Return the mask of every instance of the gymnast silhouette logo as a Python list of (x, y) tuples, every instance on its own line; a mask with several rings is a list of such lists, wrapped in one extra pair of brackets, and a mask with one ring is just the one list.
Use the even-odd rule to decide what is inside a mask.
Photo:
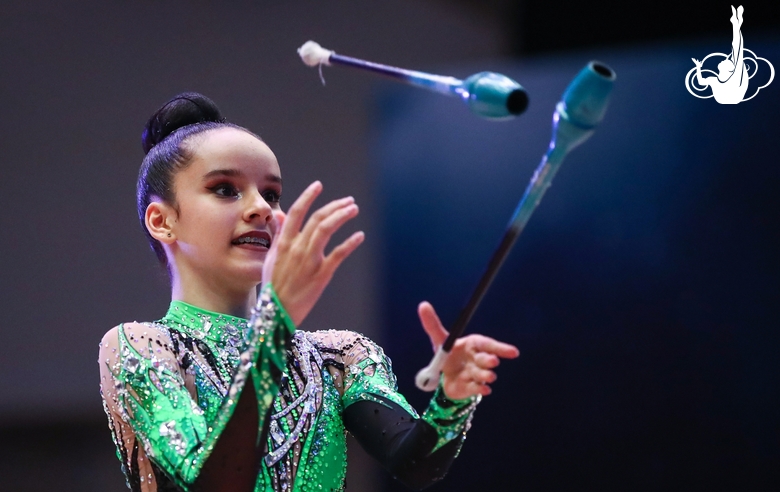
[[(763, 88), (769, 85), (774, 77), (774, 68), (769, 61), (756, 55), (750, 50), (745, 48), (741, 31), (744, 8), (740, 5), (736, 10), (731, 5), (732, 15), (730, 19), (732, 26), (732, 50), (730, 54), (716, 53), (709, 54), (701, 61), (692, 58), (695, 67), (688, 72), (685, 79), (686, 88), (695, 97), (704, 99), (712, 97), (720, 104), (735, 104), (752, 99)], [(751, 85), (750, 81), (759, 71), (760, 62), (764, 62), (769, 70), (768, 80), (762, 85), (757, 85), (763, 82), (758, 79)], [(718, 72), (702, 67), (711, 57), (714, 62), (721, 60), (717, 65)], [(753, 86), (749, 96), (748, 91), (749, 85)], [(707, 95), (700, 95), (709, 92), (707, 88), (711, 89), (711, 93)]]

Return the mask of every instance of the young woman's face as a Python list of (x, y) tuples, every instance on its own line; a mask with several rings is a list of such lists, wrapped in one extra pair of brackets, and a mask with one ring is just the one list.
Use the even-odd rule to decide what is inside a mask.
[(273, 219), (272, 211), (278, 209), (282, 188), (282, 182), (277, 159), (268, 146), (252, 135), (234, 128), (219, 128), (194, 137), (194, 156), (186, 168), (176, 173), (173, 180), (177, 209), (171, 230), (176, 240), (172, 248), (177, 269), (181, 274), (196, 275), (210, 282), (223, 282), (243, 288), (256, 285), (261, 281), (262, 265), (276, 231), (276, 223)]

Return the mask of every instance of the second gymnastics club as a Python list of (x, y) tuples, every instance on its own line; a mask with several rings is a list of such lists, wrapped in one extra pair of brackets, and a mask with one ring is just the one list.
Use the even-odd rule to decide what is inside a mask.
[(524, 112), (528, 105), (528, 97), (526, 91), (520, 84), (506, 76), (492, 72), (480, 72), (462, 80), (453, 77), (437, 75), (389, 66), (337, 54), (322, 47), (314, 41), (308, 41), (297, 50), (306, 66), (318, 66), (336, 64), (353, 67), (384, 75), (408, 84), (430, 90), (442, 94), (456, 97), (465, 102), (474, 113), (488, 119), (499, 120), (510, 119)]
[(547, 152), (543, 157), (515, 211), (500, 243), (490, 260), (486, 270), (465, 306), (460, 313), (444, 344), (437, 350), (429, 365), (418, 372), (415, 379), (416, 386), (425, 391), (433, 391), (438, 385), (443, 366), (455, 342), (462, 334), (513, 245), (537, 207), (568, 152), (586, 141), (593, 133), (605, 114), (616, 74), (604, 64), (592, 61), (575, 77), (566, 90), (554, 113), (552, 138)]

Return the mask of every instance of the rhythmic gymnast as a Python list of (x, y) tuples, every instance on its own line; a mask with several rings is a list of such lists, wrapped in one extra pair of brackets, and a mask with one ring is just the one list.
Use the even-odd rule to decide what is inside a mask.
[[(100, 343), (101, 394), (128, 487), (134, 491), (275, 491), (344, 490), (347, 431), (394, 476), (412, 488), (422, 488), (442, 478), (460, 449), (479, 398), (490, 393), (499, 359), (518, 357), (518, 348), (478, 334), (459, 338), (447, 360), (439, 386), (421, 417), (398, 392), (390, 361), (379, 346), (358, 333), (343, 331), (302, 331), (298, 329), (343, 261), (363, 242), (363, 232), (357, 232), (325, 254), (331, 236), (359, 213), (352, 197), (333, 200), (304, 219), (323, 186), (318, 181), (310, 185), (284, 214), (281, 210), (282, 179), (278, 162), (269, 147), (249, 130), (226, 122), (212, 101), (197, 93), (185, 93), (164, 104), (148, 121), (143, 136), (144, 157), (137, 184), (137, 207), (142, 227), (171, 280), (171, 303), (168, 312), (158, 321), (123, 323), (109, 330)], [(418, 308), (419, 318), (435, 349), (448, 337), (432, 306), (424, 301)]]
[(744, 44), (741, 32), (741, 26), (743, 22), (743, 7), (739, 6), (736, 10), (731, 5), (732, 13), (731, 21), (733, 34), (732, 41), (732, 53), (718, 64), (719, 73), (717, 77), (702, 77), (701, 70), (702, 62), (696, 59), (692, 59), (696, 66), (696, 73), (697, 81), (702, 87), (710, 86), (716, 101), (722, 104), (737, 104), (742, 102), (748, 87), (749, 80), (747, 68), (744, 62)]

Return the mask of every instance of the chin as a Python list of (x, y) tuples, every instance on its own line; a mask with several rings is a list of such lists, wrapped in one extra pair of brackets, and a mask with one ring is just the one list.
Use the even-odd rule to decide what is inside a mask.
[(263, 261), (247, 262), (244, 261), (239, 264), (234, 264), (225, 269), (224, 273), (226, 274), (225, 278), (232, 282), (247, 286), (247, 288), (251, 288), (262, 282)]
[(221, 271), (220, 275), (228, 282), (250, 288), (261, 281), (263, 268), (267, 254), (265, 251), (253, 251), (242, 248), (233, 247), (226, 255), (222, 256), (221, 260), (218, 265), (214, 263), (213, 267)]

